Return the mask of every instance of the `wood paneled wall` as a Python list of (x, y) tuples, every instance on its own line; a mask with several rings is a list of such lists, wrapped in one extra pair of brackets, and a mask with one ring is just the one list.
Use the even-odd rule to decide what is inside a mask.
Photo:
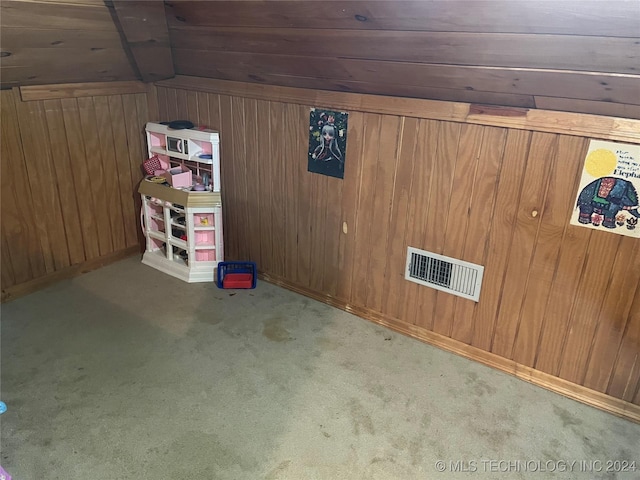
[(2, 208), (1, 223), (2, 259), (1, 266), (2, 298), (6, 300), (74, 271), (93, 268), (111, 259), (140, 250), (136, 186), (142, 176), (141, 163), (145, 157), (144, 126), (149, 117), (146, 93), (113, 95), (99, 95), (74, 98), (22, 101), (18, 89), (0, 91), (2, 140), (1, 144)]
[[(225, 245), (228, 259), (254, 259), (265, 277), (428, 341), (491, 364), (577, 398), (591, 395), (590, 402), (640, 420), (640, 243), (635, 239), (568, 225), (589, 138), (527, 130), (430, 119), (428, 111), (412, 116), (374, 113), (375, 96), (350, 111), (344, 181), (306, 172), (309, 108), (314, 106), (303, 100), (269, 99), (269, 87), (238, 95), (168, 88), (160, 82), (156, 88), (160, 120), (186, 118), (221, 131)], [(479, 304), (403, 280), (407, 245), (485, 265), (484, 284)]]

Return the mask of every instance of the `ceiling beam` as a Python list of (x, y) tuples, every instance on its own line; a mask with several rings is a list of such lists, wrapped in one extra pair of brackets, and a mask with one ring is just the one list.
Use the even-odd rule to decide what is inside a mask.
[(160, 0), (135, 1), (127, 0), (108, 0), (104, 3), (109, 7), (122, 38), (124, 47), (130, 52), (129, 58), (144, 82), (151, 82), (174, 77), (175, 75), (169, 35), (166, 19), (164, 2)]

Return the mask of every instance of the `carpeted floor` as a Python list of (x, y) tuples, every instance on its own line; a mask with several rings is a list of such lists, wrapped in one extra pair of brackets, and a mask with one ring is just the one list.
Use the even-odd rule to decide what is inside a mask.
[(136, 256), (2, 305), (1, 397), (9, 409), (0, 418), (2, 430), (2, 466), (17, 480), (189, 480), (434, 479), (581, 479), (635, 479), (640, 477), (640, 426), (388, 330), (344, 312), (261, 281), (255, 290), (224, 291), (211, 284), (187, 284), (140, 264)]

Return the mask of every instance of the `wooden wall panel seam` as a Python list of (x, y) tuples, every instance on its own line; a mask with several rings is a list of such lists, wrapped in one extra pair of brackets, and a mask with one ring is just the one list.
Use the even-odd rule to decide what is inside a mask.
[[(511, 255), (512, 246), (515, 235), (517, 219), (517, 213), (520, 208), (521, 196), (518, 194), (512, 228), (510, 234), (508, 246), (508, 250), (505, 254), (507, 259), (507, 263)], [(503, 299), (505, 282), (507, 277), (507, 269), (505, 264), (505, 268), (502, 274), (500, 284), (500, 292), (498, 296), (498, 300), (496, 306), (496, 317), (501, 308)], [(493, 352), (497, 326), (497, 317), (492, 324), (491, 334), (490, 338), (491, 338), (488, 351)], [(525, 162), (525, 168), (523, 168), (520, 178), (519, 186), (517, 191), (521, 192), (525, 180), (526, 170), (526, 160)], [(525, 156), (528, 157), (532, 141), (532, 134), (530, 134), (527, 139), (526, 150)]]
[[(544, 155), (551, 160), (549, 166), (546, 170), (546, 177), (544, 181), (544, 192), (540, 198), (540, 211), (536, 211), (539, 217), (533, 242), (534, 247), (532, 251), (527, 272), (527, 277), (524, 286), (524, 293), (528, 292), (531, 279), (531, 275), (539, 243), (538, 241), (541, 233), (545, 212), (544, 206), (546, 205), (551, 181), (551, 174), (557, 167), (558, 161), (557, 157), (558, 143), (558, 139), (555, 135), (552, 148), (551, 155)], [(522, 318), (525, 313), (524, 309), (525, 305), (525, 297), (523, 295), (518, 316), (518, 321), (511, 351), (509, 358), (514, 359), (516, 345), (522, 323)]]
[[(126, 115), (122, 110), (123, 98), (119, 95), (22, 101), (17, 89), (2, 92), (3, 133), (14, 131), (15, 136), (3, 135), (3, 162), (6, 152), (11, 152), (12, 185), (20, 186), (20, 200), (21, 234), (6, 237), (12, 216), (3, 214), (10, 203), (3, 202), (2, 229), (3, 256), (12, 251), (25, 253), (14, 256), (16, 260), (24, 256), (28, 263), (20, 264), (21, 273), (16, 273), (17, 263), (12, 261), (13, 283), (7, 283), (8, 276), (3, 269), (3, 289), (5, 298), (46, 285), (46, 278), (64, 278), (64, 272), (82, 270), (97, 260), (131, 248), (140, 249), (134, 191), (141, 176), (143, 129), (142, 119), (147, 120), (146, 92), (129, 95)], [(115, 230), (128, 237), (128, 241), (111, 241)], [(38, 232), (40, 239), (29, 240), (30, 232)], [(124, 126), (120, 131), (117, 118), (124, 119)], [(108, 190), (109, 196), (99, 194)]]
[[(631, 327), (631, 316), (630, 314), (624, 326), (623, 334), (621, 338), (620, 345), (616, 354), (616, 358), (613, 364), (611, 374), (607, 383), (606, 392), (610, 393), (615, 376), (614, 375), (618, 367), (618, 363), (621, 359), (622, 349), (623, 344), (628, 332)], [(638, 283), (635, 293), (635, 298), (640, 299), (640, 283)], [(634, 366), (636, 365), (640, 366), (640, 353), (636, 354), (635, 362)], [(640, 389), (640, 381), (638, 381), (637, 389)], [(639, 300), (634, 303), (640, 305), (640, 300)], [(633, 308), (634, 306), (633, 302), (631, 308)], [(631, 379), (631, 374), (628, 378)], [(624, 398), (624, 392), (623, 395)]]

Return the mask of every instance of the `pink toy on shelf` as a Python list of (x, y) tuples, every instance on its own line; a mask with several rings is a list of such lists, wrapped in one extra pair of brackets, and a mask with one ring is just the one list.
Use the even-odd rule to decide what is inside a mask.
[(192, 173), (190, 169), (183, 165), (178, 166), (168, 170), (162, 175), (172, 187), (178, 188), (185, 187), (192, 187)]
[(157, 155), (153, 155), (153, 156), (149, 158), (143, 162), (143, 167), (145, 171), (148, 175), (157, 175), (156, 171), (157, 172), (166, 170), (169, 166), (167, 162), (163, 160)]

